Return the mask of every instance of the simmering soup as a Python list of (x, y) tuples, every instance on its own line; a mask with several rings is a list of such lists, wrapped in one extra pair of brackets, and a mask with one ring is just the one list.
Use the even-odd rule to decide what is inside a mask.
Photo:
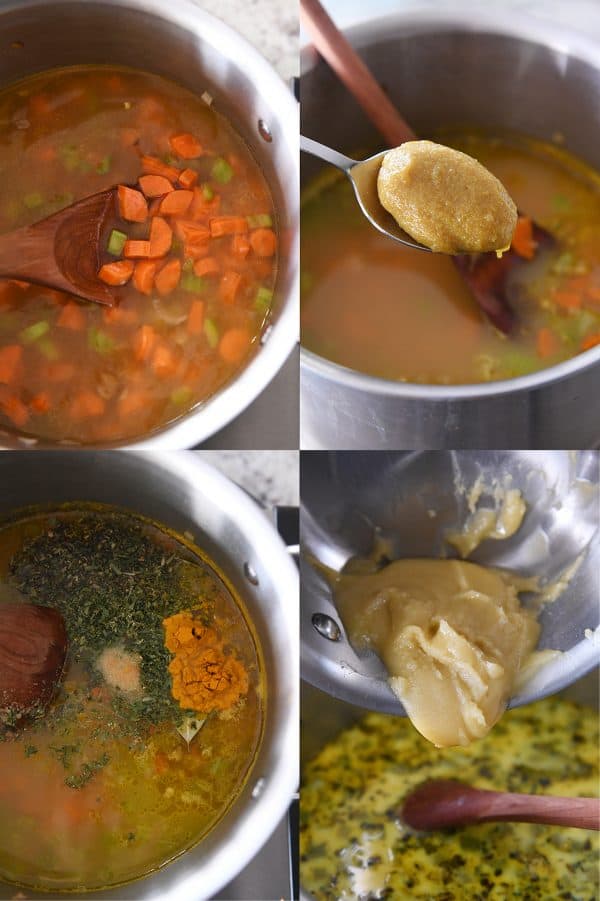
[(508, 297), (516, 313), (517, 326), (509, 338), (497, 331), (479, 310), (452, 261), (442, 256), (411, 250), (381, 236), (364, 218), (346, 179), (323, 177), (307, 188), (302, 209), (302, 342), (308, 349), (346, 367), (390, 380), (432, 384), (454, 384), (483, 382), (520, 376), (559, 363), (600, 344), (600, 176), (564, 150), (520, 136), (496, 138), (477, 133), (444, 133), (439, 140), (476, 158), (498, 177), (523, 214), (547, 229), (556, 240), (550, 249), (541, 248), (529, 261), (527, 241), (518, 246), (522, 254), (508, 281)]
[[(49, 708), (23, 713), (14, 706), (0, 706), (0, 878), (40, 889), (94, 889), (126, 882), (158, 868), (198, 842), (215, 825), (237, 795), (252, 765), (262, 731), (264, 696), (259, 649), (242, 605), (210, 563), (190, 542), (138, 517), (102, 508), (64, 509), (13, 520), (0, 529), (0, 606), (26, 603), (51, 607), (63, 616), (68, 640), (66, 666)], [(0, 627), (0, 670), (8, 650)]]
[(119, 214), (103, 246), (103, 279), (119, 286), (123, 300), (112, 310), (23, 282), (0, 281), (0, 426), (36, 438), (83, 443), (107, 442), (140, 437), (188, 412), (233, 378), (255, 353), (269, 313), (276, 271), (276, 241), (272, 201), (267, 184), (248, 148), (223, 116), (214, 110), (209, 96), (198, 97), (161, 77), (131, 70), (92, 66), (53, 70), (10, 86), (0, 94), (0, 168), (4, 179), (0, 204), (1, 233), (38, 221), (77, 200), (120, 184)]

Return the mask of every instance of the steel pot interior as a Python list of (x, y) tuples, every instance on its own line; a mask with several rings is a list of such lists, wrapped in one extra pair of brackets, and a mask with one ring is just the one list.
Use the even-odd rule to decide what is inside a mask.
[[(582, 35), (528, 16), (457, 5), (451, 12), (441, 10), (400, 13), (356, 26), (347, 32), (351, 41), (417, 134), (427, 136), (436, 128), (464, 126), (518, 131), (550, 142), (558, 137), (570, 151), (600, 170), (600, 68), (596, 45)], [(600, 412), (590, 417), (580, 415), (586, 405), (592, 408), (600, 367), (600, 348), (543, 371), (516, 379), (466, 386), (431, 386), (392, 382), (356, 372), (302, 349), (302, 392), (303, 448), (484, 447), (591, 447), (600, 443)], [(301, 132), (352, 156), (366, 155), (382, 143), (379, 136), (345, 88), (310, 46), (303, 50), (301, 89)], [(304, 153), (301, 160), (301, 183), (306, 184), (323, 165)]]
[[(259, 161), (273, 193), (281, 239), (278, 274), (274, 300), (272, 329), (251, 363), (235, 380), (186, 417), (135, 443), (137, 447), (191, 448), (231, 421), (263, 390), (287, 358), (297, 340), (297, 275), (298, 263), (297, 240), (298, 185), (297, 102), (277, 74), (250, 44), (221, 22), (201, 10), (192, 0), (63, 0), (49, 3), (44, 0), (7, 0), (0, 10), (0, 87), (28, 75), (54, 67), (83, 64), (116, 64), (150, 71), (180, 83), (197, 94), (207, 91), (213, 96), (215, 108), (229, 118)], [(8, 448), (23, 447), (17, 436), (0, 433), (0, 441)]]
[[(521, 490), (528, 509), (518, 533), (504, 541), (485, 540), (468, 558), (481, 564), (511, 569), (525, 576), (539, 576), (543, 583), (556, 581), (581, 556), (581, 563), (557, 600), (544, 606), (539, 618), (542, 628), (539, 647), (563, 651), (561, 656), (544, 667), (510, 703), (515, 707), (560, 690), (599, 663), (600, 653), (597, 640), (600, 611), (600, 457), (598, 451), (575, 452), (434, 451), (430, 452), (356, 453), (316, 452), (302, 455), (301, 561), (302, 587), (301, 620), (302, 678), (342, 700), (361, 705), (366, 694), (381, 712), (403, 715), (404, 710), (388, 686), (384, 667), (374, 654), (358, 657), (345, 638), (336, 642), (321, 635), (311, 623), (316, 612), (339, 620), (326, 581), (310, 562), (311, 556), (338, 571), (351, 556), (370, 554), (377, 529), (392, 544), (392, 558), (454, 556), (443, 540), (448, 529), (460, 529), (468, 517), (467, 494), (480, 476), (486, 489), (480, 504), (493, 507), (491, 491), (494, 479)], [(585, 636), (585, 629), (597, 629), (595, 642)]]
[[(0, 454), (0, 518), (14, 510), (31, 505), (49, 505), (78, 500), (93, 501), (116, 506), (147, 516), (176, 530), (191, 532), (196, 542), (224, 572), (245, 601), (264, 654), (267, 691), (265, 734), (248, 781), (228, 812), (200, 844), (154, 875), (114, 890), (93, 893), (89, 896), (117, 900), (154, 898), (163, 901), (198, 901), (211, 896), (233, 878), (260, 849), (285, 813), (297, 785), (298, 709), (298, 598), (297, 571), (275, 529), (252, 499), (217, 471), (188, 452), (161, 454), (154, 452), (81, 452), (77, 454), (50, 452), (35, 454), (7, 452)], [(14, 898), (16, 888), (0, 882), (0, 899)], [(27, 892), (27, 897), (51, 898), (50, 894)], [(246, 564), (257, 577), (249, 581)]]

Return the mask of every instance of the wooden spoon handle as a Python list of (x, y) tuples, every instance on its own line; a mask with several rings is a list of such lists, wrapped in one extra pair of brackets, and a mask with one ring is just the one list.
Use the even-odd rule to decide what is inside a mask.
[(318, 0), (301, 0), (300, 8), (302, 24), (309, 33), (316, 49), (336, 73), (392, 148), (406, 141), (415, 139), (415, 134), (398, 112), (372, 74), (353, 48), (328, 15)]
[(487, 810), (478, 818), (482, 821), (503, 820), (522, 822), (569, 826), (596, 830), (600, 830), (600, 799), (583, 797), (577, 798), (509, 793), (483, 792), (489, 802)]

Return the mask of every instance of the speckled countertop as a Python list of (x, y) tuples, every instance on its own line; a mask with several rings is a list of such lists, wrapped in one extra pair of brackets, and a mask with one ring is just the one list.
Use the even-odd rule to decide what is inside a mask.
[(223, 472), (267, 507), (283, 505), (290, 506), (297, 506), (299, 502), (299, 455), (297, 451), (205, 451), (196, 451), (203, 459)]

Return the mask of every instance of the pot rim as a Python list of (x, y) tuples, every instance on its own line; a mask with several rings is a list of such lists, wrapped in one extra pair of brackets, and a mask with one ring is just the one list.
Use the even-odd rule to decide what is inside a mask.
[[(155, 448), (178, 449), (190, 448), (212, 436), (244, 411), (266, 388), (287, 360), (299, 338), (299, 227), (296, 216), (289, 242), (290, 285), (278, 315), (271, 324), (268, 338), (240, 374), (186, 415), (139, 439), (96, 445), (77, 445), (76, 449), (128, 448), (145, 449)], [(61, 0), (64, 4), (115, 7), (126, 7), (172, 23), (222, 52), (219, 48), (230, 47), (229, 59), (244, 60), (244, 71), (253, 83), (261, 86), (259, 94), (270, 99), (270, 106), (280, 121), (283, 140), (287, 146), (294, 177), (284, 188), (291, 200), (291, 210), (297, 212), (298, 202), (296, 198), (299, 182), (299, 159), (297, 145), (299, 105), (285, 82), (271, 65), (249, 41), (219, 19), (205, 11), (191, 0), (105, 0)], [(45, 0), (6, 0), (0, 7), (0, 24), (4, 15), (25, 10), (48, 10), (50, 4)], [(39, 440), (34, 445), (35, 449), (65, 449), (71, 445)], [(32, 440), (16, 435), (13, 447), (23, 446), (32, 447)]]
[[(457, 31), (492, 34), (527, 41), (551, 49), (557, 54), (574, 56), (600, 70), (597, 44), (581, 32), (516, 11), (509, 18), (500, 10), (475, 10), (463, 2), (449, 10), (422, 9), (383, 15), (354, 25), (344, 31), (353, 46), (360, 48), (383, 34), (394, 34), (398, 29), (423, 33)], [(593, 348), (566, 361), (528, 375), (489, 382), (445, 386), (393, 381), (362, 373), (325, 358), (301, 345), (301, 370), (340, 386), (373, 395), (434, 402), (462, 401), (535, 390), (596, 367), (600, 365), (600, 346)], [(303, 75), (314, 66), (318, 56), (312, 45), (305, 42), (301, 50), (301, 69)]]

